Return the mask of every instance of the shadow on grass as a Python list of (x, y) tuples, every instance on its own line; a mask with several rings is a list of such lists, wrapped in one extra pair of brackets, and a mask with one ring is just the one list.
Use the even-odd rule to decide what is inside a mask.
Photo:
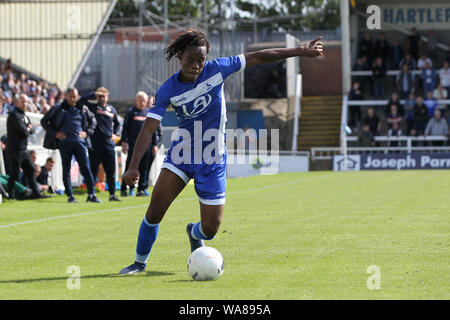
[[(81, 275), (81, 280), (86, 279), (90, 279), (113, 278), (121, 278), (140, 277), (138, 278), (144, 277), (148, 277), (165, 276), (174, 275), (174, 273), (158, 271), (148, 271), (142, 274), (124, 275), (119, 275), (118, 273), (110, 274), (102, 274), (84, 275), (86, 276)], [(15, 284), (25, 283), (29, 283), (45, 281), (59, 281), (66, 280), (72, 276), (68, 275), (63, 277), (48, 277), (42, 278), (22, 279), (0, 280), (0, 284), (17, 283)]]

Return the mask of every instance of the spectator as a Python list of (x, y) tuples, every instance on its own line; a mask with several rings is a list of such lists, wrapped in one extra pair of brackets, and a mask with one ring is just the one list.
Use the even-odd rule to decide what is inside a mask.
[[(357, 61), (353, 67), (354, 72), (355, 71), (363, 71), (370, 70), (369, 66), (367, 64), (366, 58), (367, 57), (363, 56), (357, 59)], [(365, 76), (352, 76), (352, 82), (356, 82), (356, 81), (360, 83), (360, 90), (362, 91), (363, 95), (367, 88), (368, 83), (367, 79), (369, 79)]]
[(13, 110), (14, 109), (13, 98), (10, 92), (8, 91), (9, 92), (4, 92), (3, 99), (3, 109), (2, 114), (5, 115), (6, 115), (10, 114)]
[(410, 93), (414, 91), (414, 77), (412, 73), (410, 72), (407, 64), (404, 64), (400, 72), (396, 77), (396, 81), (397, 89), (400, 93), (401, 100), (402, 99), (406, 99), (409, 95)]
[(85, 180), (89, 195), (86, 201), (91, 202), (102, 203), (96, 196), (94, 185), (94, 179), (91, 170), (88, 157), (88, 148), (90, 148), (90, 137), (94, 132), (97, 123), (94, 115), (87, 106), (78, 104), (79, 96), (77, 88), (68, 88), (66, 92), (66, 96), (62, 104), (56, 106), (41, 119), (41, 125), (46, 131), (46, 136), (44, 140), (44, 147), (51, 149), (58, 148), (61, 155), (63, 171), (63, 179), (65, 190), (69, 203), (73, 203), (78, 202), (73, 194), (70, 173), (72, 157), (75, 156), (80, 168), (80, 170)]
[[(445, 119), (441, 117), (441, 112), (438, 108), (434, 112), (434, 116), (431, 118), (427, 124), (425, 131), (425, 136), (429, 135), (438, 136), (447, 136), (449, 132), (448, 125)], [(432, 145), (435, 146), (442, 146), (444, 145), (444, 141), (432, 141)]]
[(405, 57), (400, 61), (398, 68), (401, 69), (404, 64), (408, 65), (408, 69), (411, 70), (415, 70), (416, 68), (416, 61), (413, 57), (412, 59), (411, 53), (407, 53)]
[(437, 86), (437, 87), (433, 92), (433, 98), (437, 100), (438, 100), (438, 108), (440, 109), (443, 115), (445, 115), (445, 111), (447, 107), (447, 104), (443, 103), (442, 104), (439, 100), (443, 100), (447, 99), (448, 95), (448, 93), (447, 89), (444, 88), (440, 82)]
[(427, 57), (425, 53), (422, 53), (420, 57), (417, 61), (417, 68), (421, 70), (424, 69), (425, 69), (427, 62), (430, 66), (430, 69), (433, 65), (433, 63), (431, 59)]
[(402, 123), (403, 118), (399, 112), (398, 113), (398, 108), (396, 104), (392, 104), (391, 107), (390, 112), (387, 117), (386, 120), (388, 124), (388, 128), (392, 130), (393, 124), (397, 124), (400, 125), (401, 121)]
[(374, 98), (378, 100), (379, 98), (380, 100), (384, 99), (385, 88), (386, 84), (386, 69), (382, 59), (378, 57), (373, 67), (374, 91)]
[(116, 109), (111, 105), (107, 103), (109, 98), (109, 92), (105, 87), (100, 87), (95, 92), (94, 99), (89, 101), (90, 96), (81, 98), (79, 102), (86, 104), (95, 116), (97, 125), (91, 138), (92, 147), (89, 151), (90, 164), (94, 180), (96, 180), (100, 163), (102, 164), (105, 171), (108, 185), (108, 190), (110, 194), (109, 201), (121, 201), (115, 194), (116, 173), (115, 150), (116, 141), (120, 133), (120, 124), (118, 118)]
[(409, 97), (405, 101), (405, 114), (406, 128), (406, 132), (408, 135), (412, 135), (411, 130), (414, 129), (414, 107), (416, 103), (415, 95), (414, 93), (410, 93)]
[(364, 118), (362, 122), (369, 125), (370, 130), (373, 134), (375, 136), (379, 135), (379, 133), (381, 129), (381, 121), (377, 115), (376, 116), (375, 111), (373, 107), (369, 107), (367, 111), (367, 116)]
[(380, 32), (378, 38), (375, 43), (374, 48), (374, 52), (375, 58), (381, 57), (385, 65), (387, 61), (389, 56), (389, 44), (385, 38), (384, 32)]
[(370, 129), (370, 125), (368, 123), (364, 123), (361, 131), (358, 135), (358, 140), (360, 148), (361, 147), (374, 147), (375, 145), (374, 137), (373, 133)]
[[(154, 99), (151, 95), (150, 97), (144, 92), (141, 91), (137, 93), (135, 101), (135, 106), (128, 110), (124, 118), (121, 141), (123, 153), (127, 154), (126, 165), (125, 171), (128, 170), (131, 160), (138, 134), (146, 118), (149, 108), (154, 102)], [(161, 127), (158, 127), (152, 137), (152, 140), (139, 165), (140, 178), (138, 182), (137, 194), (141, 196), (145, 196), (149, 195), (147, 190), (149, 182), (148, 180), (150, 168), (154, 158), (158, 150), (158, 146), (161, 139)], [(127, 196), (127, 185), (122, 182), (121, 187), (121, 196)], [(134, 195), (134, 188), (130, 186), (129, 196)]]
[(391, 107), (392, 105), (396, 105), (399, 113), (402, 117), (404, 114), (404, 107), (401, 103), (399, 99), (399, 96), (397, 92), (393, 92), (391, 95), (391, 97), (387, 104), (385, 108), (385, 116), (387, 117), (388, 115), (391, 111)]
[(438, 39), (434, 30), (429, 30), (428, 32), (428, 36), (427, 55), (435, 62), (436, 62), (438, 57)]
[(449, 94), (450, 92), (450, 73), (449, 62), (447, 61), (445, 61), (442, 69), (439, 70), (439, 74), (440, 82), (445, 89), (446, 89)]
[[(388, 131), (388, 137), (397, 137), (402, 136), (402, 131), (400, 128), (399, 123), (395, 122), (391, 124), (393, 125), (392, 126)], [(397, 147), (401, 145), (400, 144), (399, 141), (393, 141), (389, 140), (388, 145), (393, 147)]]
[(416, 104), (414, 108), (414, 127), (416, 135), (423, 135), (428, 121), (428, 110), (426, 106), (422, 97), (418, 96), (416, 100)]
[(411, 35), (408, 36), (409, 48), (409, 52), (411, 53), (412, 59), (413, 57), (416, 61), (418, 58), (418, 54), (421, 50), (421, 40), (420, 36), (417, 32), (416, 28), (414, 26), (411, 31)]
[(434, 112), (434, 110), (438, 107), (438, 103), (436, 99), (433, 98), (433, 92), (429, 91), (428, 90), (427, 97), (424, 102), (428, 110), (428, 116), (431, 117), (433, 116)]
[[(360, 107), (359, 105), (355, 106), (356, 105), (351, 105), (350, 107), (349, 105), (350, 116), (350, 120), (349, 124), (353, 127), (357, 127), (359, 122), (361, 118), (361, 114)], [(354, 82), (353, 85), (352, 90), (350, 90), (349, 95), (349, 100), (363, 100), (363, 95), (361, 90), (360, 89), (359, 82)]]
[(28, 179), (32, 192), (32, 198), (36, 199), (48, 197), (40, 194), (34, 174), (35, 174), (35, 169), (28, 151), (27, 150), (27, 140), (30, 135), (34, 133), (34, 130), (29, 119), (25, 114), (26, 105), (28, 97), (25, 94), (21, 94), (18, 100), (16, 107), (8, 117), (7, 122), (7, 152), (10, 169), (10, 175), (8, 181), (7, 191), (9, 195), (10, 199), (14, 199), (15, 195), (14, 188), (19, 176), (20, 170), (22, 168), (24, 176)]
[(421, 77), (423, 84), (424, 91), (424, 95), (427, 96), (429, 91), (433, 92), (436, 86), (436, 70), (432, 69), (430, 64), (429, 63), (425, 63), (425, 68), (422, 70)]
[(392, 69), (397, 69), (400, 64), (400, 62), (404, 56), (404, 52), (402, 46), (401, 46), (396, 38), (395, 37), (392, 41), (392, 47), (391, 45), (390, 55), (392, 60), (391, 65)]
[(3, 91), (9, 91), (10, 89), (9, 84), (8, 86), (8, 82), (6, 78), (1, 72), (0, 75), (0, 87), (2, 90)]
[(56, 190), (50, 186), (48, 181), (49, 175), (53, 169), (55, 163), (54, 158), (50, 157), (46, 159), (46, 163), (42, 166), (40, 168), (40, 172), (36, 179), (37, 181), (40, 185), (42, 189), (51, 193), (54, 193)]
[(359, 56), (363, 56), (367, 57), (367, 61), (368, 65), (372, 65), (373, 55), (374, 52), (373, 43), (369, 33), (365, 32), (363, 40), (362, 38), (360, 42), (359, 52)]

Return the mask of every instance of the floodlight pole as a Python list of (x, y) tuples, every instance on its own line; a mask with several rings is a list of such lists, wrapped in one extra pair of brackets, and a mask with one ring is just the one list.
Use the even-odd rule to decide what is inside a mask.
[(351, 62), (350, 39), (350, 26), (349, 19), (350, 15), (349, 10), (349, 1), (345, 0), (340, 1), (341, 29), (341, 48), (342, 70), (342, 83), (343, 95), (349, 92), (351, 88)]

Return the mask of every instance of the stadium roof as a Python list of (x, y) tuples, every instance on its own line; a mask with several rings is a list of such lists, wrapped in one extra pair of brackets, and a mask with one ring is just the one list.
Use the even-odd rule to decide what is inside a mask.
[(52, 83), (56, 83), (63, 88), (74, 84), (92, 47), (95, 43), (115, 5), (118, 0), (80, 0), (76, 1), (58, 0), (30, 0), (26, 1), (0, 1), (0, 15), (2, 19), (2, 28), (0, 28), (0, 52), (3, 59), (11, 58), (13, 63)]

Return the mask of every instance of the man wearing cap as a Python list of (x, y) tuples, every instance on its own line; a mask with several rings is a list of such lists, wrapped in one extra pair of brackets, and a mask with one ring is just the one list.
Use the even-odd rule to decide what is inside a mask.
[(94, 115), (97, 121), (97, 125), (91, 139), (92, 147), (89, 151), (89, 156), (91, 165), (91, 169), (95, 180), (98, 173), (98, 168), (101, 162), (105, 171), (108, 185), (108, 190), (110, 194), (109, 201), (121, 201), (115, 194), (116, 169), (115, 152), (115, 142), (119, 139), (120, 131), (120, 124), (118, 118), (116, 109), (107, 103), (109, 98), (109, 92), (105, 87), (100, 87), (95, 92), (95, 98), (91, 95), (86, 97), (82, 97), (81, 101), (86, 104)]

